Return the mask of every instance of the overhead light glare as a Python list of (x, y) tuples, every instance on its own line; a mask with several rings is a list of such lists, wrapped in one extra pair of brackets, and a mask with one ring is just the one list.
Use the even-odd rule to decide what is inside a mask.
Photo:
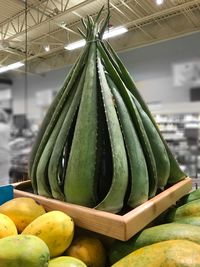
[(80, 14), (75, 11), (72, 11), (72, 13), (81, 18), (83, 18)]
[(72, 43), (71, 43), (64, 47), (66, 50), (72, 50), (77, 49), (84, 46), (86, 43), (86, 42), (83, 38), (82, 40)]
[(50, 46), (49, 45), (45, 45), (47, 46), (44, 46), (44, 50), (47, 52), (51, 51), (50, 50)]
[(128, 30), (127, 28), (120, 26), (122, 27), (119, 27), (111, 29), (110, 30), (105, 32), (103, 36), (103, 39), (106, 39), (114, 37), (118, 35), (120, 35), (127, 32)]
[(7, 72), (7, 71), (16, 69), (21, 67), (25, 64), (22, 62), (17, 62), (6, 66), (0, 67), (0, 73)]
[[(121, 26), (121, 27), (114, 28), (110, 30), (105, 32), (103, 36), (103, 39), (106, 39), (114, 37), (118, 35), (120, 35), (127, 32), (129, 30), (126, 28)], [(64, 47), (67, 50), (72, 50), (82, 47), (86, 44), (86, 41), (83, 39), (80, 40), (69, 44)]]
[(156, 0), (156, 4), (158, 5), (162, 5), (164, 1), (165, 0)]

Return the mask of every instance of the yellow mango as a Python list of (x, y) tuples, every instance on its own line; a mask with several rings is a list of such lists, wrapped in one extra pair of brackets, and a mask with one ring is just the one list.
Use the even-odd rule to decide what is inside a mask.
[(83, 262), (78, 259), (77, 259), (73, 257), (66, 256), (62, 256), (60, 257), (55, 258), (51, 260), (50, 261), (48, 267), (87, 267)]
[(0, 239), (5, 237), (13, 235), (17, 235), (18, 234), (17, 229), (13, 221), (6, 215), (0, 213)]
[(143, 247), (131, 253), (115, 263), (112, 267), (146, 267), (144, 266), (153, 267), (200, 267), (200, 245), (190, 241), (186, 240), (168, 240)]
[(49, 249), (51, 257), (54, 257), (59, 256), (68, 248), (72, 241), (74, 233), (74, 223), (71, 217), (70, 217), (64, 213), (59, 211), (52, 211), (45, 214), (44, 214), (37, 218), (25, 228), (22, 234), (26, 234), (38, 236), (40, 238), (46, 243)]
[(0, 206), (0, 213), (7, 215), (15, 224), (19, 233), (21, 233), (27, 225), (31, 223), (34, 219), (41, 215), (45, 213), (45, 211), (43, 207), (35, 202), (33, 199), (26, 197), (18, 197), (20, 198), (15, 198), (9, 201), (8, 201)]
[(65, 253), (66, 255), (77, 258), (84, 262), (87, 266), (96, 267), (105, 267), (106, 261), (106, 253), (104, 248), (100, 240), (94, 237), (86, 236), (80, 236), (76, 238), (75, 238), (70, 246)]

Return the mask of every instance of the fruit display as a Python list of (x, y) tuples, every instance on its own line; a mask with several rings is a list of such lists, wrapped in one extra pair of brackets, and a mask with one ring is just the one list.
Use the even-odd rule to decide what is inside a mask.
[[(170, 208), (161, 216), (161, 220), (158, 220), (159, 224), (151, 227), (144, 229), (126, 242), (115, 240), (112, 244), (110, 248), (109, 255), (109, 260), (110, 264), (114, 264), (124, 257), (137, 250), (143, 247), (150, 246), (157, 243), (172, 240), (184, 240), (191, 241), (199, 245), (200, 245), (200, 238), (199, 240), (200, 232), (200, 218), (198, 215), (200, 211), (200, 204), (198, 205), (200, 198), (199, 194), (200, 190), (197, 189), (184, 196), (181, 200), (176, 203), (176, 205)], [(177, 221), (174, 220), (177, 213), (178, 219)], [(200, 262), (196, 265), (191, 265), (191, 266), (200, 266)], [(171, 266), (182, 266), (177, 264)], [(188, 265), (184, 265), (184, 260), (183, 262), (183, 266), (190, 266)], [(188, 198), (191, 200), (187, 203)], [(164, 264), (159, 266), (165, 266)]]
[[(0, 214), (0, 267), (16, 267), (20, 266), (27, 267), (84, 267), (88, 266), (95, 267), (105, 267), (107, 258), (104, 246), (98, 238), (85, 235), (85, 236), (74, 238), (74, 230), (75, 228), (73, 219), (63, 212), (56, 210), (46, 212), (42, 206), (36, 203), (33, 199), (26, 197), (20, 197), (8, 201), (0, 206), (0, 209), (10, 208), (8, 215)], [(24, 219), (27, 223), (27, 217), (32, 218), (21, 233), (21, 227), (17, 232), (17, 227), (19, 220), (14, 221), (13, 212), (16, 216), (17, 212), (20, 216), (20, 222)], [(36, 214), (37, 207), (44, 212), (33, 219)], [(17, 202), (19, 209), (14, 213), (12, 209)]]
[[(116, 267), (131, 266), (164, 267), (196, 267), (200, 266), (200, 227), (189, 222), (196, 218), (196, 222), (199, 217), (194, 215), (200, 211), (197, 204), (198, 198), (180, 206), (179, 202), (175, 208), (178, 210), (186, 205), (190, 204), (191, 210), (186, 212), (181, 213), (181, 219), (188, 219), (187, 224), (183, 222), (173, 222), (167, 223), (169, 216), (168, 212), (171, 212), (171, 208), (163, 215), (163, 224), (156, 224), (153, 226), (145, 228), (126, 242), (111, 239), (106, 241), (105, 237), (93, 233), (84, 229), (80, 229), (75, 226), (72, 218), (59, 210), (47, 211), (30, 222), (20, 234), (10, 216), (0, 214), (0, 229), (3, 229), (6, 223), (7, 231), (4, 232), (4, 236), (0, 236), (0, 267), (16, 267), (20, 266), (27, 267), (72, 267), (107, 267), (111, 266)], [(29, 198), (19, 197), (17, 201), (20, 206), (20, 201), (29, 209), (29, 213), (35, 213), (31, 206), (25, 205)], [(21, 216), (27, 217), (27, 213)], [(197, 194), (192, 191), (192, 195)], [(2, 206), (10, 202), (3, 203)]]
[(133, 80), (123, 64), (108, 42), (102, 39), (103, 34), (107, 26), (109, 17), (102, 20), (101, 10), (96, 18), (89, 17), (83, 21), (84, 33), (80, 30), (81, 35), (85, 38), (86, 44), (78, 59), (67, 76), (60, 90), (48, 110), (41, 126), (35, 142), (32, 148), (29, 164), (29, 174), (35, 194), (57, 199), (71, 203), (114, 213), (120, 212), (125, 205), (134, 208), (156, 195), (159, 190), (163, 190), (166, 185), (174, 184), (186, 177), (180, 168), (163, 138), (147, 106), (139, 93)]

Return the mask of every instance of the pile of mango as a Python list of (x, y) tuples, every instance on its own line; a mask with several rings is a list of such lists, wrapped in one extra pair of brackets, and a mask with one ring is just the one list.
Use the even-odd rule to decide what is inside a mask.
[(46, 212), (42, 206), (36, 203), (32, 198), (20, 197), (9, 201), (0, 206), (0, 267), (67, 267), (71, 266), (76, 267), (85, 267), (89, 266), (98, 267), (105, 267), (106, 263), (106, 255), (104, 247), (99, 238), (81, 233), (78, 235), (75, 234), (75, 226), (71, 217), (60, 211), (52, 211)]
[(154, 226), (145, 228), (126, 242), (115, 240), (111, 247), (109, 255), (109, 263), (114, 267), (145, 267), (200, 267), (200, 188), (182, 197), (177, 203), (160, 216), (154, 222)]
[(172, 207), (153, 222), (153, 226), (144, 229), (129, 240), (125, 242), (108, 238), (106, 243), (104, 238), (76, 227), (71, 217), (60, 211), (51, 211), (47, 212), (43, 207), (30, 198), (17, 198), (9, 201), (0, 206), (0, 267), (89, 267), (145, 267), (200, 267), (200, 189), (198, 189), (185, 196)]

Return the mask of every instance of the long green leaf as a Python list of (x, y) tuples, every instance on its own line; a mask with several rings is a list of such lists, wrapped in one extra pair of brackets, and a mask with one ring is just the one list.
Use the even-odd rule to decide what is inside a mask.
[(143, 109), (149, 117), (156, 128), (157, 131), (164, 144), (168, 154), (168, 156), (170, 163), (170, 175), (168, 180), (168, 184), (169, 183), (173, 184), (185, 178), (186, 174), (181, 170), (179, 165), (168, 146), (168, 145), (159, 130), (157, 124), (154, 119), (148, 107), (137, 89), (132, 77), (131, 76), (123, 64), (118, 56), (109, 44), (108, 42), (107, 44), (115, 60), (115, 63), (119, 66), (118, 71), (119, 75), (121, 72), (121, 78), (128, 88), (138, 101), (142, 107)]
[(59, 170), (59, 166), (61, 159), (62, 161), (63, 150), (65, 146), (68, 137), (69, 131), (79, 104), (80, 102), (83, 84), (84, 79), (85, 75), (85, 71), (83, 71), (83, 73), (76, 89), (75, 92), (70, 100), (69, 105), (69, 107), (63, 115), (65, 117), (62, 125), (59, 131), (59, 133), (54, 143), (53, 151), (52, 152), (48, 167), (48, 171), (49, 183), (53, 197), (57, 199), (65, 201), (65, 197), (62, 191), (58, 182)]
[(95, 171), (96, 153), (97, 131), (97, 102), (96, 67), (96, 43), (92, 41), (89, 54), (87, 61), (87, 66), (82, 96), (76, 123), (75, 130), (70, 153), (66, 174), (65, 182), (64, 187), (64, 191), (67, 202), (78, 204), (90, 207), (94, 207), (96, 203), (95, 181), (94, 176)]
[(128, 110), (132, 120), (136, 128), (137, 134), (140, 140), (141, 145), (145, 156), (148, 169), (149, 179), (149, 197), (151, 197), (155, 196), (157, 189), (157, 176), (155, 159), (153, 154), (152, 149), (150, 144), (137, 108), (130, 95), (129, 92), (126, 87), (118, 73), (115, 69), (100, 42), (98, 42), (98, 48), (104, 60), (104, 63), (105, 67), (111, 78), (115, 83), (121, 95)]
[(35, 156), (40, 145), (42, 139), (47, 127), (51, 120), (56, 107), (58, 104), (69, 81), (76, 65), (79, 60), (79, 58), (71, 70), (69, 74), (67, 76), (61, 88), (56, 95), (43, 120), (38, 133), (35, 141), (31, 149), (31, 152), (29, 157), (28, 168), (28, 174), (31, 179), (32, 185), (35, 192), (37, 192), (37, 188), (36, 177), (31, 175), (32, 171), (33, 163), (34, 165)]
[[(54, 101), (51, 108), (50, 106), (50, 109), (52, 113), (51, 119), (47, 124), (43, 134), (36, 153), (35, 154), (31, 170), (31, 180), (34, 187), (35, 193), (37, 193), (37, 185), (36, 180), (37, 182), (36, 176), (37, 166), (43, 151), (45, 147), (51, 133), (53, 129), (54, 128), (60, 113), (62, 111), (63, 107), (64, 104), (75, 82), (75, 81), (80, 74), (80, 72), (83, 67), (85, 63), (85, 57), (87, 56), (88, 50), (88, 46), (86, 46), (86, 48), (79, 59), (78, 62), (72, 72), (71, 77), (68, 81), (68, 82), (64, 91), (60, 96), (60, 97), (61, 98), (56, 101), (57, 104), (56, 106)], [(59, 100), (59, 103), (57, 103), (58, 100)]]
[[(37, 180), (38, 194), (44, 196), (51, 197), (52, 195), (50, 188), (51, 184), (49, 183), (48, 172), (47, 173), (50, 158), (52, 154), (52, 152), (54, 148), (55, 143), (60, 132), (63, 124), (65, 120), (66, 115), (68, 111), (72, 101), (75, 95), (77, 83), (79, 82), (79, 78), (72, 91), (67, 99), (62, 111), (52, 132), (50, 135), (48, 140), (39, 160), (37, 167), (36, 178)], [(62, 196), (62, 194), (61, 193), (60, 196), (60, 200)], [(54, 176), (55, 180), (58, 177)], [(64, 200), (64, 197), (61, 199)]]
[(134, 102), (135, 102), (139, 112), (145, 129), (150, 142), (153, 153), (156, 160), (156, 166), (158, 178), (158, 186), (160, 187), (164, 187), (167, 183), (169, 177), (170, 171), (170, 163), (166, 149), (154, 125), (148, 116), (141, 107), (139, 103), (133, 95), (132, 96)]
[(116, 109), (117, 109), (121, 124), (123, 135), (124, 133), (124, 138), (128, 155), (130, 167), (130, 174), (129, 174), (131, 182), (130, 190), (130, 194), (128, 198), (128, 205), (134, 208), (138, 206), (148, 200), (149, 187), (149, 183), (148, 172), (146, 163), (142, 148), (134, 126), (126, 106), (125, 106), (124, 102), (115, 85), (108, 75), (107, 77), (108, 82), (114, 96), (116, 103)]
[(113, 163), (113, 172), (112, 183), (109, 191), (106, 196), (95, 208), (97, 209), (104, 210), (110, 212), (116, 213), (120, 211), (123, 206), (125, 194), (127, 189), (128, 179), (128, 166), (124, 142), (119, 122), (115, 108), (111, 92), (107, 82), (100, 56), (99, 52), (97, 56), (98, 71), (100, 83), (104, 105), (108, 128), (111, 146), (112, 155)]

